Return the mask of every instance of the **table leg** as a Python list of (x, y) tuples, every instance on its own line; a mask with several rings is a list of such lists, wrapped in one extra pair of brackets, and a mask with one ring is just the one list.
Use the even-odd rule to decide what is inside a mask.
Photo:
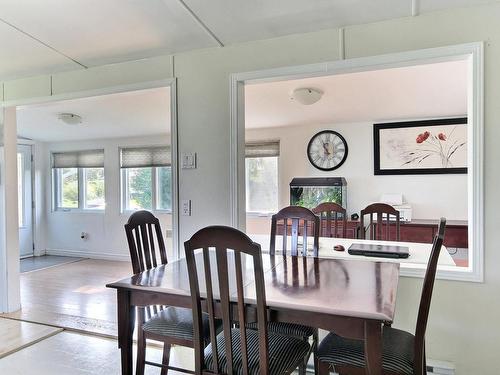
[(365, 356), (367, 371), (367, 375), (382, 375), (382, 323), (375, 321), (365, 321)]
[(130, 296), (130, 291), (118, 290), (117, 293), (118, 315), (118, 346), (121, 350), (121, 363), (122, 375), (133, 375), (133, 355), (132, 351), (133, 347), (133, 334), (135, 323), (135, 307), (131, 305)]

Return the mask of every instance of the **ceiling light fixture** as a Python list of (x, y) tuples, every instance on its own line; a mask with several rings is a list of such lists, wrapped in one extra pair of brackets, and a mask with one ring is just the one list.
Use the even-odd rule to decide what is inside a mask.
[(290, 100), (298, 102), (303, 105), (311, 105), (317, 102), (322, 98), (323, 92), (317, 89), (313, 88), (297, 88), (292, 92), (290, 96)]
[(61, 113), (59, 114), (58, 115), (58, 119), (68, 125), (77, 125), (82, 123), (82, 117), (78, 115), (71, 113)]

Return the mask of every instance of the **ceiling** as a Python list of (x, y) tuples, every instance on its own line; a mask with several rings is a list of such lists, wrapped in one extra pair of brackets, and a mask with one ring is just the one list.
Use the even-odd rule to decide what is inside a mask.
[[(32, 75), (56, 72), (144, 58), (196, 49), (227, 45), (239, 42), (277, 37), (285, 35), (378, 21), (412, 15), (412, 0), (317, 0), (313, 1), (289, 0), (105, 0), (0, 0), (0, 80), (12, 79)], [(418, 0), (417, 14), (453, 7), (474, 5), (495, 2), (491, 0)]]
[[(433, 117), (460, 116), (467, 113), (467, 76), (468, 62), (458, 61), (337, 75), (304, 79), (246, 85), (245, 90), (245, 128), (257, 128), (304, 125), (325, 125), (337, 123), (376, 122), (404, 119), (416, 119)], [(317, 103), (307, 106), (290, 99), (290, 94), (294, 89), (303, 87), (316, 88), (323, 92), (323, 96)]]
[[(43, 104), (18, 107), (17, 116), (18, 136), (35, 140), (48, 142), (85, 140), (165, 134), (170, 132), (170, 88), (156, 88), (71, 100), (52, 102)], [(73, 113), (83, 117), (82, 125), (67, 125), (58, 119), (59, 113)]]

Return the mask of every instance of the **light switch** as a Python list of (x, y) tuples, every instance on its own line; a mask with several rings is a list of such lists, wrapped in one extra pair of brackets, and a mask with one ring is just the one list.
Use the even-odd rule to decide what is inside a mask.
[(181, 156), (181, 165), (182, 169), (195, 169), (196, 167), (196, 153), (192, 152), (188, 153), (182, 153)]
[(191, 201), (189, 200), (182, 200), (181, 205), (181, 212), (183, 216), (191, 216)]

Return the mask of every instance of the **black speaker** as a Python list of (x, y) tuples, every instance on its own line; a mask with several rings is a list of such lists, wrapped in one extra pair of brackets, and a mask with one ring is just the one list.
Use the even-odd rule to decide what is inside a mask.
[(355, 213), (351, 215), (351, 220), (356, 221), (359, 219), (359, 215), (356, 213)]

